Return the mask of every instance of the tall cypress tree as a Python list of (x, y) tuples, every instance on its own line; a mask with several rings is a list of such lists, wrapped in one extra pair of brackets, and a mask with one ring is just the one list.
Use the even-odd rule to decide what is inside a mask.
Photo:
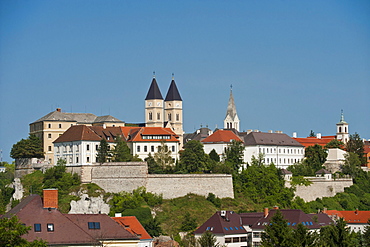
[(131, 153), (130, 154), (130, 149), (127, 144), (125, 140), (120, 137), (122, 136), (117, 136), (115, 142), (115, 147), (113, 151), (113, 155), (112, 160), (115, 162), (127, 162), (132, 161), (133, 157)]
[(103, 137), (100, 142), (100, 143), (99, 147), (97, 151), (98, 151), (97, 156), (97, 162), (101, 164), (107, 162), (110, 157), (110, 154), (109, 145), (105, 139)]

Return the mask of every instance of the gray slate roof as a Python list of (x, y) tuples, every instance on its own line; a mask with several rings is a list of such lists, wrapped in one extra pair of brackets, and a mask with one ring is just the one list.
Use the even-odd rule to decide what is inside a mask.
[(35, 123), (45, 121), (58, 121), (75, 122), (83, 124), (105, 122), (124, 122), (114, 117), (109, 115), (97, 117), (97, 116), (91, 113), (72, 113), (62, 112), (57, 110), (52, 112), (51, 112), (39, 119), (32, 123)]
[(146, 100), (156, 99), (160, 99), (163, 100), (163, 98), (162, 96), (159, 88), (155, 78), (153, 78), (152, 82), (149, 89), (148, 93), (145, 99)]
[(235, 117), (237, 114), (236, 108), (233, 95), (232, 92), (232, 90), (230, 90), (230, 95), (227, 109), (226, 116), (227, 118), (228, 114), (232, 119), (235, 119)]
[(301, 144), (287, 135), (283, 133), (272, 133), (256, 132), (252, 132), (248, 134), (244, 132), (245, 133), (239, 133), (239, 135), (243, 138), (245, 147), (246, 146), (263, 145), (284, 146), (289, 146), (304, 147)]
[(178, 90), (176, 84), (174, 80), (172, 80), (168, 91), (166, 96), (165, 101), (182, 101), (182, 99)]

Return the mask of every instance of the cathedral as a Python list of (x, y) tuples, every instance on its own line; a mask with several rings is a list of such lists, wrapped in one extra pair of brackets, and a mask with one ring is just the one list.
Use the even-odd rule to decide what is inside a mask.
[(181, 148), (183, 145), (183, 120), (182, 99), (179, 92), (173, 77), (166, 95), (165, 99), (163, 99), (162, 95), (157, 83), (155, 76), (153, 77), (149, 90), (145, 99), (145, 127), (162, 127), (169, 128), (175, 132), (179, 136), (180, 146)]

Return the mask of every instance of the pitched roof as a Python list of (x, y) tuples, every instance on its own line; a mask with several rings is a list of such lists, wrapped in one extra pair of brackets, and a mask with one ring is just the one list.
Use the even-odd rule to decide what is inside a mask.
[(152, 238), (147, 232), (135, 216), (126, 216), (124, 217), (112, 217), (113, 221), (114, 220), (118, 223), (128, 231), (136, 236), (137, 236), (142, 240), (152, 239)]
[(226, 115), (227, 116), (225, 117), (230, 116), (233, 120), (237, 114), (236, 108), (233, 95), (232, 93), (232, 89), (231, 88), (230, 93), (228, 104)]
[(272, 133), (256, 132), (252, 132), (246, 135), (243, 135), (244, 143), (245, 146), (263, 145), (276, 146), (291, 146), (302, 147), (302, 145), (298, 142), (287, 135), (283, 133)]
[(242, 142), (242, 139), (233, 132), (234, 131), (228, 130), (220, 130), (222, 129), (218, 130), (211, 135), (201, 141), (201, 142), (206, 143), (230, 143), (232, 139), (233, 140), (240, 141)]
[[(318, 229), (321, 227), (318, 223), (314, 221), (310, 215), (306, 214), (301, 210), (291, 209), (282, 209), (280, 210), (284, 217), (287, 221), (288, 226), (295, 228), (298, 224), (302, 223), (304, 225), (309, 229)], [(271, 219), (277, 211), (277, 209), (271, 209), (268, 214), (267, 217), (262, 217), (252, 225), (252, 229), (263, 229), (268, 225), (270, 224)]]
[(172, 79), (169, 89), (166, 96), (165, 101), (182, 101), (180, 94), (178, 90), (175, 82), (174, 79)]
[[(222, 234), (226, 235), (235, 234), (240, 234), (247, 233), (247, 232), (242, 225), (242, 221), (240, 216), (232, 211), (218, 211), (213, 215), (202, 225), (193, 233), (197, 234), (201, 234), (208, 230), (215, 234)], [(221, 216), (221, 212), (225, 212), (225, 216)]]
[(86, 140), (93, 141), (100, 141), (101, 137), (96, 134), (90, 127), (91, 126), (81, 125), (74, 125), (69, 128), (60, 136), (52, 143), (56, 143), (66, 142), (77, 141), (88, 141)]
[(321, 169), (315, 172), (316, 175), (320, 174), (318, 175), (325, 174), (330, 174), (332, 173), (325, 169)]
[[(99, 242), (78, 226), (72, 222), (56, 209), (49, 210), (47, 209), (43, 209), (42, 198), (38, 195), (33, 195), (22, 200), (20, 204), (7, 213), (4, 217), (9, 217), (14, 214), (27, 226), (31, 226), (33, 228), (27, 234), (22, 236), (24, 238), (28, 241), (33, 241), (34, 239), (41, 238), (45, 240), (50, 244), (82, 244), (87, 243), (98, 244)], [(51, 224), (54, 224), (54, 232), (47, 232), (47, 224)], [(41, 232), (35, 232), (34, 228), (34, 224), (41, 224)]]
[[(51, 112), (32, 123), (35, 123), (45, 121), (49, 121), (76, 122), (79, 124), (90, 124), (95, 122), (97, 123), (102, 122), (117, 122), (122, 123), (123, 121), (111, 116), (110, 115), (97, 117), (97, 116), (91, 113), (72, 113), (62, 112), (60, 108), (59, 108), (55, 111)], [(106, 121), (103, 121), (103, 119), (106, 119)]]
[(370, 218), (370, 211), (361, 211), (357, 210), (353, 211), (348, 211), (330, 210), (325, 210), (324, 213), (334, 218), (343, 218), (347, 223), (348, 224), (367, 224), (367, 223)]
[(156, 127), (120, 127), (127, 138), (128, 143), (129, 142), (158, 142), (162, 140), (164, 140), (167, 142), (179, 142), (178, 137), (170, 128)]
[(213, 131), (208, 128), (205, 128), (203, 127), (197, 130), (193, 133), (188, 133), (184, 134), (184, 142), (186, 143), (187, 141), (194, 140), (202, 141), (203, 140), (211, 134), (212, 132)]
[(315, 137), (297, 138), (292, 138), (304, 146), (304, 147), (313, 146), (316, 144), (321, 145), (319, 146), (324, 146), (330, 142), (331, 140), (336, 139), (336, 136), (323, 136), (320, 138)]
[(162, 96), (159, 88), (155, 78), (153, 78), (153, 79), (148, 92), (146, 97), (145, 100), (158, 99), (164, 100)]
[[(138, 237), (125, 229), (111, 218), (107, 215), (103, 214), (65, 214), (64, 216), (71, 220), (75, 224), (79, 226), (84, 231), (96, 239), (102, 240), (105, 239), (109, 240), (138, 239)], [(100, 224), (99, 229), (89, 229), (88, 222), (99, 222)]]

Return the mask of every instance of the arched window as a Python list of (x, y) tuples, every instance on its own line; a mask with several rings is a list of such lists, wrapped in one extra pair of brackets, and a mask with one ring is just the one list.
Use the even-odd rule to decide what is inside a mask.
[(342, 128), (340, 126), (339, 128), (339, 133), (341, 133), (342, 132)]
[(176, 114), (176, 121), (180, 121), (179, 116), (179, 114)]
[(347, 133), (347, 127), (345, 127), (345, 133)]
[(149, 112), (149, 120), (152, 120), (152, 112)]
[(160, 120), (160, 113), (157, 113), (157, 120)]
[(172, 121), (172, 117), (170, 112), (168, 115), (168, 121)]

